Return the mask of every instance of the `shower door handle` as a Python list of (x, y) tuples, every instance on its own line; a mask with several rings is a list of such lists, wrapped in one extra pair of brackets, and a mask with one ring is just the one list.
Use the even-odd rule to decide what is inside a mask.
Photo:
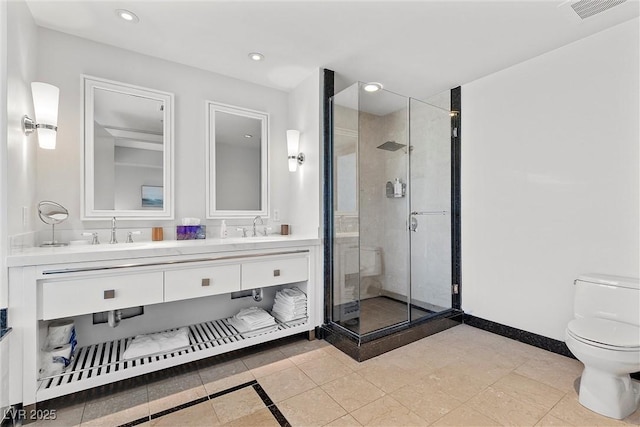
[(410, 225), (409, 227), (410, 231), (415, 232), (417, 232), (416, 231), (418, 227), (418, 222), (413, 213), (412, 213), (410, 217)]

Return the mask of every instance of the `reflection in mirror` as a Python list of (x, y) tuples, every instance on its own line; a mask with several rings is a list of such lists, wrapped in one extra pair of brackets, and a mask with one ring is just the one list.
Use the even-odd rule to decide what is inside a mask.
[(160, 92), (94, 78), (85, 77), (85, 192), (84, 217), (96, 217), (163, 218), (168, 219), (172, 218), (171, 189), (171, 149), (172, 95)]
[(268, 215), (268, 175), (267, 164), (268, 114), (260, 112), (208, 102), (209, 135), (208, 150), (208, 190), (207, 217), (212, 218)]
[(60, 243), (55, 240), (55, 225), (61, 223), (67, 219), (69, 215), (68, 210), (63, 206), (58, 203), (50, 201), (41, 201), (38, 205), (38, 215), (43, 222), (52, 226), (52, 230), (51, 241), (44, 242), (39, 246), (44, 247), (53, 247), (66, 246), (66, 243)]
[(357, 176), (357, 151), (358, 137), (357, 132), (345, 129), (334, 128), (333, 139), (334, 137), (334, 147), (335, 193), (335, 210), (337, 215), (357, 214), (358, 207)]

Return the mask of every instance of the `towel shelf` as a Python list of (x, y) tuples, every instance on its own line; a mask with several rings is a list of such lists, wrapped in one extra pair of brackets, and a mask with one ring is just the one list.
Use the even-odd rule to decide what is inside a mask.
[(190, 342), (189, 346), (163, 353), (127, 360), (122, 358), (124, 352), (134, 337), (126, 338), (87, 346), (79, 348), (73, 361), (64, 373), (41, 379), (37, 394), (37, 402), (101, 385), (184, 363), (201, 359), (264, 342), (264, 335), (269, 334), (270, 340), (308, 331), (308, 317), (284, 323), (277, 320), (277, 330), (245, 339), (225, 318), (188, 326)]

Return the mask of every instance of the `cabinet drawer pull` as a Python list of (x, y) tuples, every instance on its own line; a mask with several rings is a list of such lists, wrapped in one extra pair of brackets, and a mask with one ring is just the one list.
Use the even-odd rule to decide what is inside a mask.
[(273, 271), (274, 278), (275, 277), (279, 277), (280, 275), (280, 269), (277, 269)]
[(201, 286), (206, 287), (204, 286), (209, 286), (210, 284), (210, 279), (208, 278), (203, 278), (201, 282)]
[(112, 290), (104, 290), (103, 299), (111, 299), (115, 298), (115, 290), (111, 289)]

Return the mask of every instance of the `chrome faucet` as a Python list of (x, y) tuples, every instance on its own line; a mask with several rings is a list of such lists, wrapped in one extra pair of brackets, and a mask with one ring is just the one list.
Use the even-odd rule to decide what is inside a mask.
[(116, 217), (113, 217), (112, 220), (112, 226), (111, 231), (110, 244), (115, 244), (119, 242), (117, 242), (116, 233)]
[[(257, 236), (256, 229), (256, 224), (259, 219), (260, 221), (260, 225), (263, 225), (264, 227), (264, 222), (262, 218), (259, 215), (255, 217), (253, 221), (253, 232), (252, 237), (256, 237)], [(263, 233), (266, 237), (267, 232), (265, 226), (265, 229)]]

